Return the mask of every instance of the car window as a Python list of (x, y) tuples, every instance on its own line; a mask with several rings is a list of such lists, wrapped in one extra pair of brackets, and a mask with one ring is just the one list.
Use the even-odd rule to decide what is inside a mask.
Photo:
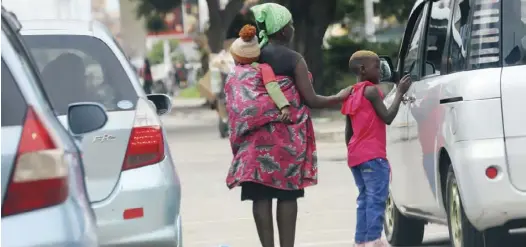
[(10, 126), (23, 125), (27, 105), (19, 89), (11, 72), (2, 58), (1, 65), (1, 107), (1, 126)]
[(468, 45), (469, 39), (471, 35), (471, 27), (470, 23), (472, 18), (471, 14), (473, 10), (471, 6), (470, 0), (456, 0), (453, 7), (452, 26), (450, 37), (449, 50), (449, 54), (447, 62), (448, 68), (448, 72), (451, 73), (462, 71), (466, 69), (468, 52)]
[[(108, 111), (125, 110), (130, 110), (129, 105), (134, 105), (138, 98), (137, 94), (123, 67), (110, 48), (100, 40), (91, 36), (71, 35), (26, 35), (24, 38), (35, 59), (43, 78), (44, 88), (50, 99), (52, 107), (58, 114), (63, 115), (67, 113), (68, 104), (78, 102), (95, 102), (102, 103)], [(127, 106), (122, 109), (118, 106)]]
[(447, 35), (447, 28), (451, 12), (450, 9), (450, 0), (440, 0), (435, 2), (432, 2), (430, 16), (427, 27), (425, 51), (424, 50), (425, 58), (425, 62), (423, 65), (423, 71), (422, 76), (426, 76), (436, 74), (440, 74), (442, 70), (442, 58), (444, 54), (445, 42)]
[(504, 66), (522, 65), (526, 64), (526, 0), (513, 0), (511, 1), (507, 0), (503, 2), (503, 13), (507, 13), (502, 16), (504, 24), (503, 26), (503, 37), (507, 37), (502, 42), (504, 61)]
[(501, 24), (501, 2), (513, 2), (518, 0), (495, 1), (475, 0), (473, 11), (473, 18), (471, 30), (471, 45), (469, 53), (470, 59), (468, 66), (468, 69), (481, 69), (501, 66), (500, 59), (500, 44), (501, 40), (500, 36)]
[(406, 74), (410, 73), (413, 77), (418, 76), (419, 70), (418, 65), (420, 40), (421, 34), (424, 28), (425, 22), (423, 19), (424, 11), (421, 12), (416, 21), (414, 25), (413, 32), (411, 35), (411, 38), (409, 42), (409, 46), (407, 52), (404, 57), (403, 66), (403, 73)]

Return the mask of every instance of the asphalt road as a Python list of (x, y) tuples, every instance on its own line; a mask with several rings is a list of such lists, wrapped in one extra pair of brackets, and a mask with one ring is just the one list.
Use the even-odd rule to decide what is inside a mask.
[[(176, 110), (173, 114), (163, 120), (169, 135), (168, 139), (182, 183), (182, 200), (183, 238), (185, 247), (217, 247), (221, 246), (238, 247), (260, 247), (252, 216), (250, 202), (240, 202), (240, 189), (228, 190), (225, 184), (225, 178), (231, 159), (231, 151), (227, 140), (220, 140), (216, 125), (216, 118), (213, 111), (200, 109), (186, 110)], [(317, 142), (320, 166), (319, 167), (319, 185), (306, 189), (306, 196), (299, 201), (299, 211), (297, 227), (296, 247), (314, 246), (329, 247), (352, 246), (355, 222), (355, 199), (357, 195), (352, 176), (346, 165), (345, 158), (346, 152), (343, 143), (327, 142)], [(446, 226), (427, 225), (424, 246), (445, 247), (450, 246)]]

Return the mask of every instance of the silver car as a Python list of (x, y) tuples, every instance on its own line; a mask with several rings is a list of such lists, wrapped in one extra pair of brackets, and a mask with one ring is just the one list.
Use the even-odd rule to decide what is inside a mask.
[[(2, 7), (1, 64), (1, 184), (2, 191), (1, 245), (10, 247), (75, 246), (89, 247), (98, 246), (95, 219), (86, 191), (83, 167), (78, 150), (73, 139), (54, 114), (45, 95), (35, 66), (18, 33), (20, 24), (13, 15)], [(81, 134), (101, 128), (106, 123), (107, 117), (101, 105), (92, 103), (74, 103), (66, 108), (66, 114), (69, 120), (68, 126), (73, 134)]]
[[(386, 236), (394, 246), (420, 246), (424, 233), (424, 225), (428, 222), (448, 225), (453, 247), (497, 247), (512, 246), (508, 241), (510, 230), (526, 227), (526, 109), (523, 105), (526, 89), (526, 0), (420, 0), (415, 3), (405, 31), (395, 74), (410, 74), (413, 79), (413, 84), (403, 99), (398, 116), (388, 128), (388, 155), (392, 168), (391, 192), (385, 222)], [(385, 97), (385, 103), (389, 105), (394, 99), (394, 91)]]
[(180, 189), (180, 182), (173, 163), (163, 127), (158, 116), (169, 112), (171, 108), (171, 100), (168, 96), (159, 94), (145, 95), (136, 75), (128, 60), (108, 30), (99, 22), (69, 21), (39, 21), (23, 21), (22, 34), (42, 73), (45, 90), (48, 94), (53, 108), (66, 125), (66, 108), (71, 102), (80, 100), (98, 102), (104, 105), (108, 113), (108, 122), (102, 130), (84, 135), (80, 145), (84, 155), (87, 190), (97, 219), (99, 243), (103, 246), (181, 246)]

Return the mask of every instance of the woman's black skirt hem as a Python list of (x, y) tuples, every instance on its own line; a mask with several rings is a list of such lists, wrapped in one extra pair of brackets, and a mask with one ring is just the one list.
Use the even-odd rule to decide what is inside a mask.
[(241, 188), (241, 201), (250, 200), (254, 201), (259, 200), (270, 200), (274, 199), (283, 200), (295, 200), (304, 197), (304, 189), (296, 190), (283, 190), (264, 185), (259, 183), (251, 182), (244, 182), (240, 184)]

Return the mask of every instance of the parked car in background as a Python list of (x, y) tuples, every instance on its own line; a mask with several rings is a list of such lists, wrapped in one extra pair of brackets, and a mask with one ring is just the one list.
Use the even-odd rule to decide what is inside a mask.
[(106, 124), (107, 116), (102, 106), (96, 103), (73, 101), (65, 107), (65, 116), (68, 120), (66, 126), (70, 132), (63, 127), (55, 115), (44, 92), (38, 71), (18, 32), (21, 27), (15, 16), (2, 7), (1, 68), (1, 163), (2, 210), (1, 217), (2, 231), (1, 246), (17, 247), (56, 246), (76, 246), (89, 247), (98, 246), (95, 217), (91, 208), (85, 185), (83, 164), (80, 153), (71, 134), (75, 138), (79, 136), (101, 128)]
[(108, 112), (108, 122), (102, 130), (84, 135), (80, 145), (84, 154), (87, 189), (97, 220), (99, 243), (103, 246), (182, 246), (182, 237), (180, 211), (180, 184), (168, 145), (166, 135), (158, 115), (167, 114), (171, 108), (171, 101), (168, 96), (161, 94), (145, 95), (136, 75), (124, 53), (109, 31), (99, 22), (57, 20), (49, 21), (24, 21), (22, 33), (31, 52), (34, 56), (43, 76), (45, 90), (50, 97), (51, 104), (65, 125), (66, 121), (66, 107), (74, 100), (94, 101), (103, 104)]
[[(421, 244), (424, 232), (424, 226), (427, 222), (448, 224), (453, 247), (498, 247), (509, 246), (507, 241), (510, 230), (526, 227), (526, 134), (524, 125), (526, 110), (522, 104), (526, 87), (524, 72), (526, 68), (526, 2), (519, 0), (498, 0), (494, 1), (474, 0), (446, 0), (430, 1), (420, 0), (415, 3), (407, 24), (396, 69), (394, 75), (410, 74), (414, 82), (404, 98), (398, 115), (388, 129), (388, 156), (393, 169), (390, 195), (385, 220), (385, 233), (391, 244), (398, 246), (416, 246)], [(384, 100), (388, 106), (394, 97), (395, 88)]]

